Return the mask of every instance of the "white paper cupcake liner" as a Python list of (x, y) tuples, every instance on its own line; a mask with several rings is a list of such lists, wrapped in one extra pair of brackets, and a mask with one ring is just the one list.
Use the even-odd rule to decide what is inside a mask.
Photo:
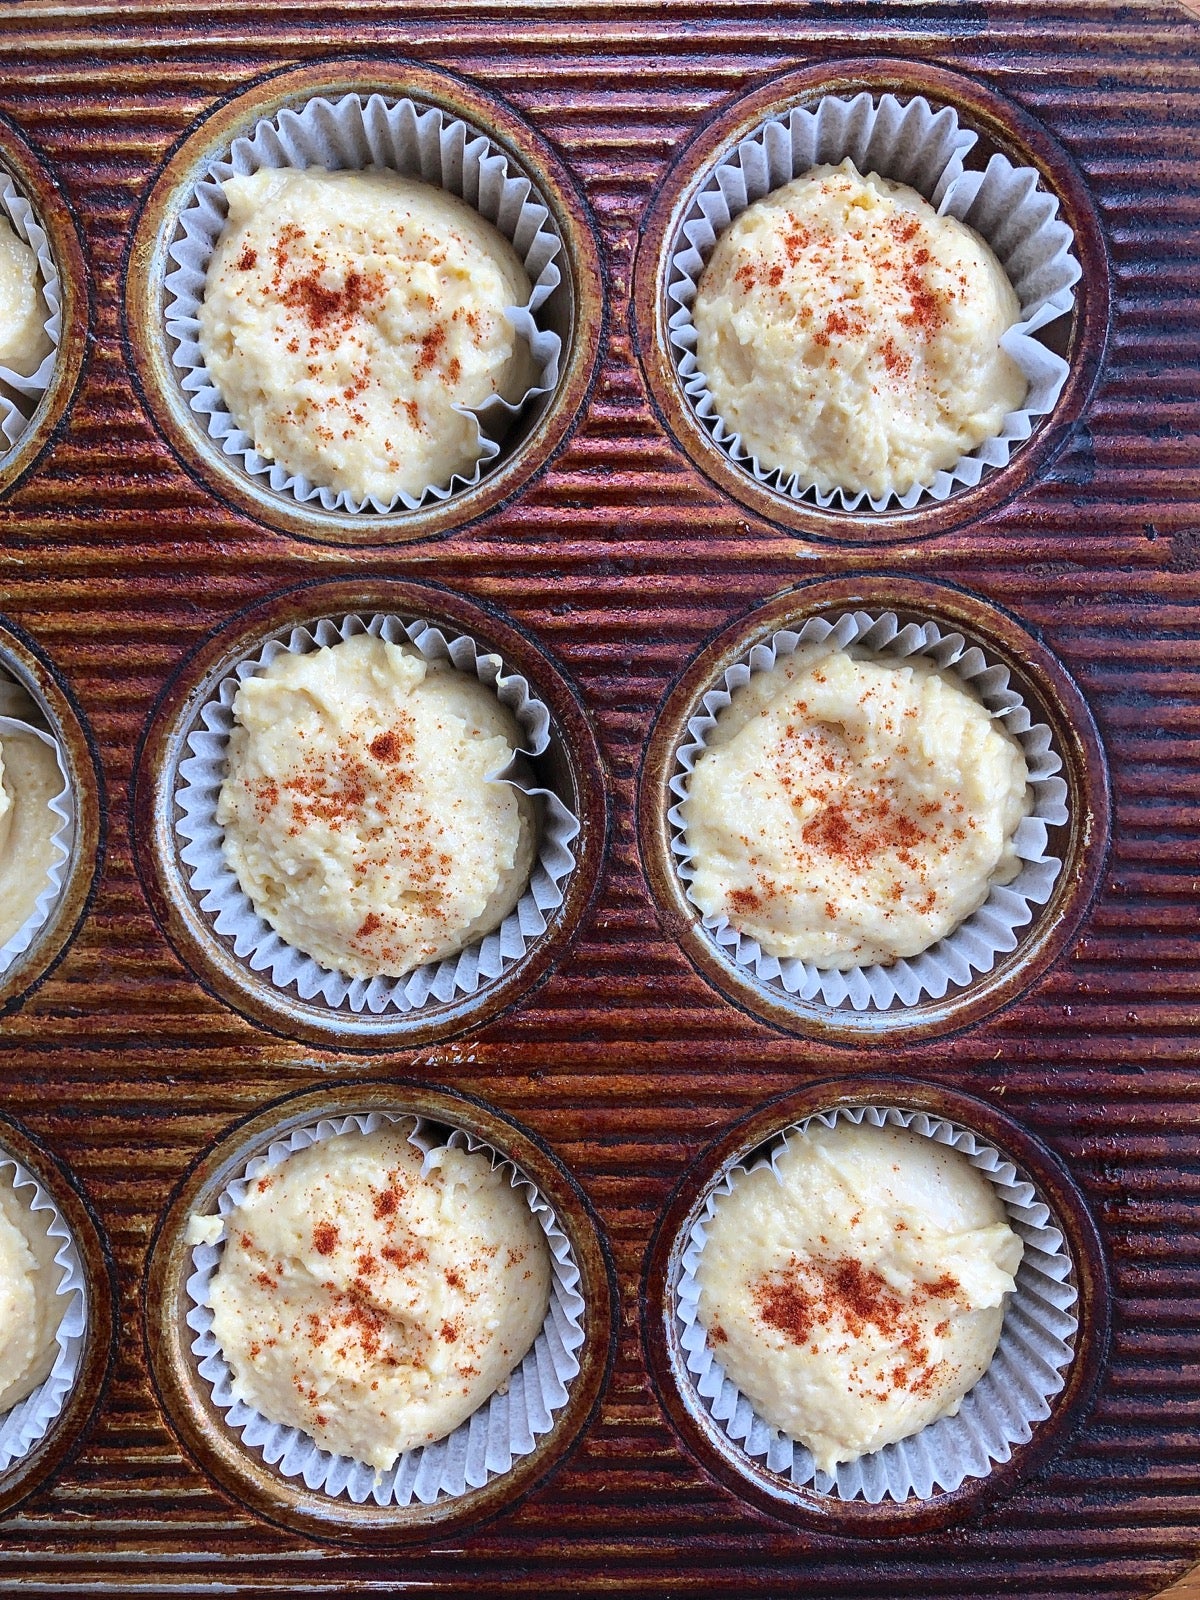
[[(1007, 1463), (1014, 1448), (1031, 1440), (1034, 1425), (1050, 1416), (1051, 1401), (1064, 1387), (1079, 1321), (1070, 1309), (1077, 1301), (1072, 1262), (1061, 1233), (1035, 1189), (1006, 1157), (964, 1128), (929, 1114), (890, 1107), (837, 1108), (795, 1124), (725, 1173), (713, 1189), (686, 1242), (673, 1301), (679, 1341), (698, 1398), (733, 1445), (796, 1485), (811, 1485), (817, 1493), (843, 1500), (902, 1501), (955, 1490), (968, 1478), (986, 1478), (993, 1463)], [(987, 1371), (964, 1400), (958, 1413), (855, 1461), (839, 1463), (834, 1476), (817, 1470), (809, 1450), (760, 1418), (715, 1358), (697, 1316), (699, 1292), (695, 1274), (719, 1196), (733, 1191), (733, 1173), (775, 1163), (790, 1133), (800, 1133), (814, 1120), (832, 1128), (839, 1118), (872, 1126), (905, 1128), (960, 1151), (993, 1185), (1025, 1247), (1013, 1294), (1008, 1298), (999, 1345)]]
[[(482, 132), (435, 109), (374, 94), (311, 99), (298, 111), (286, 109), (234, 141), (226, 156), (211, 164), (182, 213), (169, 254), (174, 269), (166, 276), (166, 331), (175, 345), (172, 358), (192, 410), (224, 454), (239, 457), (248, 473), (266, 480), (274, 492), (333, 511), (390, 513), (399, 506), (412, 510), (476, 485), (499, 454), (507, 428), (529, 401), (551, 392), (558, 381), (562, 342), (556, 333), (538, 326), (536, 315), (562, 281), (557, 260), (564, 246), (550, 214), (528, 178)], [(533, 285), (529, 301), (504, 313), (530, 347), (538, 373), (537, 383), (514, 405), (496, 395), (477, 408), (457, 407), (479, 425), (479, 455), (473, 471), (427, 487), (421, 495), (362, 499), (316, 484), (258, 453), (250, 435), (238, 427), (205, 366), (199, 340), (199, 313), (208, 265), (228, 213), (222, 182), (266, 168), (314, 168), (340, 170), (382, 167), (426, 182), (464, 199), (512, 243)]]
[[(978, 140), (947, 106), (936, 112), (921, 96), (902, 102), (887, 93), (876, 103), (866, 90), (849, 100), (828, 95), (811, 110), (800, 108), (766, 120), (717, 163), (693, 199), (671, 250), (667, 284), (669, 339), (682, 388), (700, 421), (727, 456), (759, 483), (791, 498), (854, 512), (866, 502), (873, 512), (896, 506), (911, 510), (923, 497), (942, 502), (958, 488), (976, 486), (988, 469), (1005, 466), (1018, 444), (1030, 436), (1035, 420), (1053, 410), (1069, 373), (1068, 365), (1036, 336), (1041, 329), (1071, 310), (1081, 269), (1072, 252), (1073, 232), (1059, 217), (1057, 199), (1039, 186), (1039, 174), (995, 153), (983, 171), (966, 171), (963, 162)], [(1005, 269), (1020, 302), (1020, 320), (1001, 337), (1001, 345), (1025, 375), (1029, 388), (1023, 408), (1006, 414), (1000, 431), (925, 485), (880, 497), (840, 490), (824, 491), (798, 475), (764, 466), (724, 422), (696, 358), (696, 333), (692, 312), (698, 281), (720, 233), (751, 204), (818, 165), (837, 164), (848, 155), (864, 175), (872, 172), (915, 188), (939, 211), (967, 223), (985, 239)]]
[(678, 801), (668, 812), (677, 872), (691, 901), (694, 867), (681, 806), (687, 795), (690, 776), (723, 709), (756, 672), (770, 670), (778, 660), (809, 646), (817, 654), (849, 647), (904, 658), (919, 654), (962, 680), (1023, 748), (1033, 795), (1033, 811), (1017, 827), (1013, 842), (1022, 867), (1011, 883), (993, 885), (986, 901), (951, 933), (915, 957), (843, 970), (823, 970), (808, 962), (765, 954), (758, 942), (736, 931), (725, 916), (699, 915), (705, 929), (726, 954), (761, 980), (803, 1000), (858, 1011), (915, 1005), (925, 996), (940, 1000), (952, 985), (965, 986), (1018, 946), (1019, 931), (1033, 919), (1032, 906), (1048, 903), (1063, 863), (1051, 854), (1047, 828), (1067, 823), (1067, 786), (1058, 775), (1062, 765), (1047, 725), (1034, 723), (1005, 666), (990, 662), (982, 650), (956, 633), (945, 633), (932, 621), (902, 625), (891, 611), (875, 616), (859, 611), (833, 619), (811, 618), (796, 631), (783, 629), (756, 646), (701, 698), (699, 711), (687, 722), (688, 740), (678, 749), (670, 789)]
[(46, 1232), (56, 1246), (52, 1264), (59, 1274), (57, 1291), (62, 1303), (62, 1313), (56, 1334), (57, 1352), (50, 1374), (25, 1398), (0, 1417), (0, 1471), (4, 1471), (31, 1450), (43, 1438), (63, 1408), (79, 1370), (87, 1324), (87, 1297), (83, 1266), (73, 1236), (49, 1194), (22, 1164), (0, 1149), (0, 1182), (11, 1184), (20, 1202), (31, 1212), (46, 1220)]
[(27, 428), (42, 396), (49, 387), (55, 367), (61, 335), (61, 286), (59, 274), (46, 233), (37, 221), (32, 207), (9, 176), (0, 169), (0, 204), (18, 237), (33, 248), (38, 260), (42, 294), (47, 313), (43, 328), (53, 347), (32, 375), (26, 376), (0, 364), (0, 427), (5, 449), (14, 447)]
[[(538, 758), (549, 746), (550, 712), (521, 675), (505, 673), (500, 656), (483, 652), (470, 635), (451, 636), (423, 621), (404, 622), (394, 615), (375, 614), (366, 621), (356, 615), (321, 620), (267, 641), (256, 654), (238, 663), (201, 708), (186, 741), (187, 754), (178, 767), (175, 828), (191, 888), (218, 935), (231, 941), (235, 954), (281, 989), (294, 988), (301, 998), (360, 1013), (406, 1012), (473, 993), (517, 962), (547, 926), (547, 915), (563, 903), (563, 882), (576, 863), (571, 844), (579, 832), (580, 822), (553, 791), (532, 785), (523, 758)], [(520, 751), (488, 780), (509, 784), (537, 801), (541, 817), (538, 853), (528, 889), (497, 929), (456, 955), (417, 968), (402, 978), (353, 978), (324, 966), (287, 943), (255, 910), (222, 852), (224, 830), (216, 821), (217, 801), (226, 773), (227, 740), (234, 725), (233, 703), (241, 682), (287, 651), (307, 652), (365, 632), (395, 644), (411, 644), (428, 660), (446, 660), (490, 687), (512, 712), (526, 737)]]
[(10, 710), (15, 712), (30, 704), (24, 691), (0, 678), (0, 748), (6, 738), (15, 735), (27, 735), (36, 738), (54, 750), (62, 783), (60, 790), (49, 802), (49, 809), (58, 822), (51, 839), (54, 854), (45, 883), (35, 902), (33, 910), (13, 936), (0, 947), (0, 973), (4, 972), (30, 945), (49, 917), (61, 894), (73, 843), (75, 819), (74, 802), (64, 753), (57, 740), (41, 728), (32, 725), (21, 716), (5, 714)]
[(308, 1488), (361, 1504), (370, 1499), (380, 1506), (427, 1504), (481, 1487), (535, 1449), (538, 1439), (550, 1431), (580, 1367), (577, 1353), (585, 1341), (585, 1303), (580, 1292), (581, 1275), (567, 1237), (546, 1199), (513, 1162), (470, 1133), (456, 1128), (445, 1138), (434, 1125), (414, 1116), (374, 1113), (327, 1119), (295, 1131), (254, 1158), (218, 1198), (218, 1213), (225, 1218), (243, 1199), (250, 1182), (297, 1151), (346, 1131), (373, 1132), (389, 1124), (411, 1122), (410, 1142), (427, 1157), (443, 1147), (487, 1152), (495, 1170), (508, 1170), (512, 1187), (525, 1189), (531, 1210), (545, 1234), (551, 1257), (551, 1303), (541, 1332), (506, 1384), (444, 1439), (404, 1452), (387, 1472), (324, 1450), (302, 1429), (272, 1423), (232, 1393), (232, 1375), (212, 1330), (210, 1284), (221, 1256), (221, 1242), (197, 1244), (192, 1253), (194, 1271), (186, 1285), (191, 1307), (185, 1320), (196, 1335), (191, 1347), (215, 1403), (246, 1447), (257, 1451), (285, 1477), (301, 1477)]

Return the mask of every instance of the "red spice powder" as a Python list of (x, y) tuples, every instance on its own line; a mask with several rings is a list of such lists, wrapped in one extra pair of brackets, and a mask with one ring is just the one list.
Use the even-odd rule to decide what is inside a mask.
[(378, 272), (364, 273), (354, 269), (347, 273), (340, 288), (331, 288), (323, 282), (321, 274), (314, 270), (293, 279), (282, 292), (281, 299), (284, 305), (300, 311), (305, 321), (312, 329), (322, 330), (336, 323), (343, 329), (360, 316), (368, 305), (381, 299), (385, 291), (382, 275)]
[(313, 1228), (313, 1244), (316, 1251), (323, 1256), (328, 1256), (337, 1247), (340, 1235), (337, 1227), (330, 1222), (319, 1222)]
[(439, 358), (446, 341), (446, 329), (438, 324), (422, 337), (418, 358), (414, 366), (414, 375), (420, 377), (434, 368)]
[[(840, 1326), (851, 1338), (861, 1338), (873, 1329), (886, 1340), (899, 1346), (903, 1357), (890, 1376), (891, 1387), (921, 1394), (931, 1394), (945, 1363), (930, 1364), (920, 1310), (933, 1299), (954, 1299), (961, 1287), (948, 1272), (932, 1282), (917, 1284), (908, 1300), (901, 1297), (879, 1272), (848, 1256), (830, 1259), (818, 1258), (803, 1262), (792, 1256), (786, 1275), (767, 1275), (752, 1287), (751, 1296), (761, 1320), (800, 1348), (810, 1343), (817, 1330)], [(939, 1337), (950, 1328), (947, 1321), (938, 1324)]]
[(371, 755), (381, 762), (394, 763), (399, 760), (405, 749), (406, 743), (396, 730), (389, 730), (376, 736), (368, 746)]

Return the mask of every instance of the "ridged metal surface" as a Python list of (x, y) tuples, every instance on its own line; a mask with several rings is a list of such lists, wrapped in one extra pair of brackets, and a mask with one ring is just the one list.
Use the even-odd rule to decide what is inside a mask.
[[(108, 857), (95, 907), (63, 964), (0, 1030), (0, 1101), (73, 1168), (108, 1232), (120, 1277), (122, 1341), (101, 1417), (72, 1464), (0, 1527), (0, 1582), (31, 1595), (69, 1590), (394, 1592), (401, 1582), (464, 1593), (806, 1594), (823, 1599), (1003, 1595), (1099, 1600), (1151, 1593), (1200, 1551), (1200, 970), (1200, 517), (1200, 27), (1175, 5), (857, 3), (451, 4), (137, 4), (79, 9), (32, 2), (4, 7), (0, 107), (43, 153), (74, 205), (92, 274), (94, 337), (77, 402), (46, 457), (0, 507), (0, 608), (27, 628), (65, 673), (99, 740), (108, 792)], [(661, 934), (639, 864), (631, 802), (647, 727), (669, 682), (709, 633), (797, 577), (892, 567), (958, 582), (1019, 613), (1077, 676), (1108, 745), (1115, 799), (1114, 851), (1099, 901), (1075, 947), (1020, 1002), (963, 1035), (895, 1056), (895, 1068), (995, 1099), (1060, 1153), (1091, 1199), (1110, 1251), (1117, 1296), (1112, 1364), (1090, 1420), (1050, 1466), (976, 1524), (885, 1548), (822, 1541), (775, 1525), (705, 1477), (679, 1448), (650, 1389), (636, 1297), (645, 1245), (670, 1190), (700, 1147), (768, 1095), (858, 1065), (854, 1054), (778, 1035), (721, 1000)], [(564, 454), (511, 506), (449, 539), (379, 554), (303, 547), (229, 512), (178, 469), (134, 396), (121, 339), (122, 259), (138, 202), (168, 149), (215, 100), (267, 70), (336, 50), (411, 55), (464, 73), (507, 97), (556, 146), (585, 188), (602, 240), (610, 296), (608, 345), (593, 398)], [(982, 77), (1045, 122), (1090, 181), (1111, 250), (1115, 313), (1107, 363), (1084, 427), (1033, 488), (981, 524), (908, 547), (843, 552), (777, 533), (716, 494), (658, 428), (627, 333), (627, 299), (640, 215), (673, 153), (707, 115), (768, 74), (829, 53), (915, 55)], [(367, 572), (436, 579), (504, 607), (560, 660), (586, 696), (611, 770), (615, 814), (603, 891), (558, 972), (477, 1036), (368, 1065), (266, 1036), (207, 995), (168, 951), (130, 864), (127, 800), (134, 745), (156, 696), (177, 661), (236, 608), (305, 577)], [(522, 1505), (474, 1535), (393, 1559), (315, 1547), (241, 1513), (183, 1460), (153, 1400), (142, 1351), (139, 1297), (147, 1243), (171, 1188), (219, 1129), (289, 1089), (368, 1071), (423, 1078), (484, 1096), (537, 1130), (580, 1178), (611, 1237), (624, 1303), (624, 1330), (602, 1413), (567, 1466)]]

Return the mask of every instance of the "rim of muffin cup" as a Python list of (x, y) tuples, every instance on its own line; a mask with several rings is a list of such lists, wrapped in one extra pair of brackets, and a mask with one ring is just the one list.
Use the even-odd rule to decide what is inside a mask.
[[(204, 1472), (257, 1516), (318, 1540), (380, 1546), (420, 1543), (475, 1524), (511, 1506), (558, 1468), (594, 1415), (611, 1366), (615, 1333), (616, 1286), (611, 1261), (594, 1213), (566, 1166), (534, 1133), (495, 1107), (472, 1096), (418, 1082), (374, 1081), (299, 1091), (234, 1124), (199, 1157), (176, 1189), (157, 1227), (148, 1258), (143, 1300), (150, 1369), (159, 1400), (180, 1442)], [(459, 1493), (412, 1494), (404, 1504), (381, 1494), (352, 1499), (339, 1474), (330, 1489), (308, 1486), (341, 1459), (307, 1449), (300, 1430), (284, 1430), (301, 1456), (315, 1455), (323, 1470), (293, 1471), (289, 1453), (262, 1447), (259, 1428), (243, 1436), (244, 1420), (230, 1412), (227, 1396), (215, 1396), (210, 1352), (196, 1328), (197, 1247), (186, 1237), (190, 1217), (216, 1213), (219, 1198), (260, 1157), (304, 1130), (370, 1118), (423, 1121), (428, 1127), (453, 1135), (509, 1164), (554, 1222), (547, 1232), (553, 1259), (567, 1264), (577, 1305), (573, 1315), (579, 1333), (569, 1341), (576, 1371), (564, 1379), (565, 1395), (513, 1453), (506, 1469), (489, 1468)], [(544, 1331), (516, 1371), (547, 1362)], [(490, 1397), (455, 1432), (464, 1434), (493, 1403)], [(441, 1442), (405, 1454), (418, 1459)], [(553, 1289), (546, 1327), (556, 1318)]]
[[(167, 938), (199, 981), (251, 1020), (288, 1036), (365, 1051), (447, 1038), (491, 1018), (516, 1000), (554, 964), (573, 935), (596, 886), (606, 830), (607, 804), (601, 759), (591, 724), (573, 687), (542, 649), (493, 609), (433, 585), (387, 580), (371, 582), (309, 583), (261, 601), (219, 627), (179, 667), (150, 716), (137, 754), (132, 826), (135, 857), (150, 903)], [(213, 853), (221, 833), (212, 814), (219, 779), (193, 781), (198, 766), (224, 770), (218, 750), (233, 719), (228, 708), (238, 671), (262, 659), (265, 646), (302, 636), (315, 649), (317, 633), (375, 631), (381, 617), (399, 627), (424, 623), (428, 633), (464, 647), (464, 658), (489, 687), (499, 681), (503, 702), (518, 694), (542, 712), (545, 747), (524, 759), (535, 780), (517, 787), (545, 796), (533, 876), (517, 907), (495, 932), (442, 962), (415, 969), (401, 979), (349, 980), (289, 946), (256, 913), (232, 873)], [(200, 846), (189, 791), (200, 793)]]
[[(689, 1452), (740, 1497), (784, 1521), (815, 1531), (858, 1537), (892, 1537), (942, 1528), (981, 1512), (997, 1498), (1011, 1493), (1068, 1441), (1092, 1401), (1108, 1355), (1112, 1294), (1105, 1252), (1086, 1198), (1065, 1166), (1025, 1122), (958, 1089), (892, 1074), (830, 1078), (772, 1100), (738, 1121), (695, 1160), (669, 1200), (647, 1252), (643, 1283), (643, 1338), (658, 1397)], [(687, 1324), (679, 1315), (679, 1290), (695, 1228), (733, 1169), (767, 1160), (789, 1130), (813, 1120), (860, 1114), (868, 1108), (899, 1113), (941, 1144), (952, 1126), (982, 1153), (989, 1150), (1001, 1159), (991, 1172), (986, 1156), (981, 1171), (1003, 1188), (1012, 1168), (1012, 1190), (1026, 1184), (1033, 1192), (1031, 1208), (1045, 1207), (1047, 1231), (1059, 1234), (1070, 1267), (1057, 1281), (1075, 1293), (1067, 1314), (1076, 1320), (1060, 1387), (1027, 1415), (1024, 1427), (994, 1454), (975, 1463), (954, 1489), (910, 1490), (902, 1500), (883, 1492), (878, 1461), (897, 1445), (862, 1458), (861, 1476), (875, 1498), (867, 1498), (860, 1483), (850, 1497), (767, 1463), (779, 1457), (779, 1434), (769, 1455), (762, 1447), (766, 1435), (776, 1433), (758, 1418), (752, 1448), (732, 1436), (754, 1412), (742, 1396), (742, 1416), (728, 1420), (714, 1416), (714, 1398), (704, 1394), (689, 1364)], [(936, 1421), (908, 1438), (921, 1441), (913, 1456), (925, 1469), (935, 1465), (923, 1438), (944, 1424)], [(1019, 1286), (1006, 1307), (1002, 1344), (1023, 1291)], [(997, 1363), (997, 1356), (964, 1402), (964, 1411)]]
[[(80, 711), (53, 662), (24, 630), (11, 620), (0, 615), (0, 746), (5, 731), (31, 733), (53, 748), (61, 780), (59, 792), (51, 799), (53, 859), (46, 885), (28, 919), (0, 951), (0, 1014), (21, 1002), (62, 958), (89, 908), (100, 871), (104, 843), (103, 794), (98, 755)], [(34, 711), (9, 718), (5, 712), (10, 684), (33, 703)]]
[(0, 1420), (0, 1515), (10, 1512), (64, 1467), (74, 1453), (95, 1416), (115, 1355), (117, 1332), (113, 1267), (98, 1224), (66, 1166), (14, 1120), (0, 1115), (0, 1181), (13, 1188), (20, 1204), (46, 1219), (48, 1236), (57, 1243), (52, 1267), (59, 1275), (57, 1292), (64, 1303), (55, 1336), (58, 1349), (50, 1375)]
[[(1111, 805), (1104, 749), (1086, 701), (1060, 662), (1013, 615), (968, 591), (940, 582), (881, 573), (803, 583), (750, 610), (703, 645), (670, 688), (656, 714), (639, 778), (638, 825), (643, 862), (661, 920), (703, 976), (733, 1001), (777, 1027), (845, 1046), (887, 1036), (891, 1041), (936, 1037), (975, 1023), (1020, 994), (1066, 948), (1097, 892), (1108, 848)], [(689, 895), (690, 868), (678, 810), (690, 771), (680, 755), (697, 747), (696, 723), (712, 725), (714, 692), (725, 700), (729, 669), (765, 665), (779, 633), (797, 633), (808, 623), (835, 624), (853, 618), (856, 631), (889, 618), (910, 641), (917, 630), (963, 642), (956, 654), (985, 686), (1003, 682), (996, 697), (1025, 707), (1034, 726), (1049, 729), (1047, 776), (1061, 794), (1066, 821), (1046, 823), (1043, 878), (1053, 873), (1052, 885), (1027, 896), (994, 889), (983, 906), (918, 957), (841, 972), (809, 972), (809, 964), (764, 956), (757, 944), (716, 918), (705, 917)], [(937, 645), (915, 651), (937, 662)], [(893, 991), (886, 1004), (876, 998), (879, 989)]]
[(42, 325), (53, 346), (34, 374), (24, 376), (0, 367), (0, 494), (8, 492), (29, 470), (50, 442), (76, 391), (87, 348), (91, 315), (88, 279), (78, 227), (69, 205), (50, 167), (10, 120), (0, 114), (0, 213), (18, 237), (33, 247), (39, 263), (39, 286), (46, 315)]
[[(598, 245), (590, 212), (572, 175), (534, 128), (493, 92), (449, 72), (407, 59), (342, 58), (272, 72), (215, 105), (167, 158), (138, 215), (126, 267), (125, 330), (131, 364), (152, 418), (185, 467), (228, 503), (278, 531), (319, 543), (374, 546), (449, 533), (472, 522), (510, 498), (545, 466), (578, 420), (599, 359), (604, 301)], [(545, 211), (541, 230), (557, 239), (549, 279), (535, 281), (533, 320), (560, 346), (552, 361), (540, 361), (544, 377), (499, 439), (499, 454), (481, 456), (478, 481), (430, 487), (414, 506), (399, 502), (386, 511), (325, 503), (347, 497), (315, 487), (306, 499), (282, 481), (296, 476), (257, 457), (247, 470), (248, 437), (233, 426), (210, 379), (187, 352), (196, 340), (181, 329), (177, 295), (167, 281), (179, 274), (183, 219), (213, 168), (226, 161), (233, 144), (274, 126), (260, 145), (265, 154), (278, 149), (281, 117), (286, 141), (316, 104), (375, 100), (392, 106), (409, 101), (420, 113), (439, 112), (446, 126), (464, 124), (468, 156), (486, 139), (489, 159), (500, 156), (510, 177), (531, 186), (526, 211)], [(311, 139), (325, 139), (337, 122), (324, 113)], [(532, 223), (523, 223), (517, 253), (528, 253)], [(216, 413), (230, 423), (215, 436), (209, 428)], [(505, 234), (515, 230), (508, 203), (500, 227)], [(493, 416), (481, 426), (485, 437), (501, 427)], [(288, 165), (283, 161), (263, 159), (261, 165)], [(513, 409), (495, 400), (491, 409)], [(451, 169), (462, 155), (456, 145)]]
[[(870, 57), (827, 61), (771, 78), (703, 125), (669, 170), (649, 208), (635, 263), (633, 305), (635, 344), (654, 403), (673, 439), (703, 473), (734, 498), (769, 521), (806, 536), (864, 544), (929, 535), (960, 525), (1010, 498), (1035, 477), (1068, 440), (1096, 385), (1107, 339), (1110, 296), (1107, 256), (1095, 204), (1071, 157), (1034, 118), (999, 93), (971, 78), (922, 62)], [(1017, 429), (1007, 461), (992, 465), (989, 441), (976, 448), (982, 463), (938, 500), (922, 490), (905, 506), (893, 494), (885, 506), (847, 508), (839, 490), (823, 506), (811, 489), (790, 493), (772, 481), (788, 475), (755, 468), (707, 404), (698, 409), (688, 390), (697, 386), (694, 374), (680, 371), (681, 336), (676, 257), (689, 246), (683, 229), (702, 214), (698, 199), (708, 186), (724, 197), (714, 174), (727, 164), (742, 182), (738, 146), (761, 135), (765, 125), (813, 110), (825, 100), (850, 102), (861, 95), (872, 98), (876, 114), (887, 96), (903, 105), (922, 100), (937, 115), (951, 114), (974, 147), (956, 152), (946, 137), (943, 175), (976, 188), (976, 178), (995, 157), (1030, 172), (1039, 192), (1057, 202), (1058, 216), (1070, 233), (1080, 276), (1069, 290), (1070, 310), (1048, 322), (1045, 340), (1037, 327), (1032, 335), (1067, 366), (1059, 390), (1045, 415), (1034, 416), (1027, 438)], [(881, 176), (914, 183), (902, 161), (899, 171), (880, 168)], [(926, 198), (940, 199), (946, 184), (934, 181)], [(822, 151), (834, 164), (842, 156)]]

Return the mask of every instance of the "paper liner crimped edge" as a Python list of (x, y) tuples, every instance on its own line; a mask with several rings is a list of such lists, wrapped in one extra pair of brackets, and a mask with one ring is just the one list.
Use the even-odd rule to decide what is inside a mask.
[[(522, 773), (522, 758), (538, 758), (550, 745), (550, 711), (520, 674), (505, 672), (500, 655), (484, 651), (469, 634), (454, 634), (420, 620), (406, 623), (394, 614), (350, 615), (297, 625), (237, 663), (215, 687), (188, 731), (174, 793), (175, 831), (190, 887), (217, 934), (231, 941), (235, 955), (281, 990), (292, 988), (306, 1001), (319, 1001), (334, 1011), (345, 1006), (355, 1014), (406, 1013), (474, 993), (517, 963), (547, 927), (549, 915), (562, 904), (565, 880), (576, 864), (571, 847), (580, 830), (579, 820), (552, 790), (533, 786)], [(257, 913), (222, 852), (223, 829), (216, 821), (217, 802), (226, 771), (226, 745), (234, 723), (233, 703), (242, 681), (287, 651), (310, 651), (366, 632), (394, 644), (411, 644), (428, 660), (449, 660), (456, 669), (477, 676), (512, 712), (526, 738), (510, 762), (487, 778), (514, 786), (537, 802), (541, 815), (538, 851), (529, 885), (501, 926), (454, 956), (416, 968), (402, 978), (354, 978), (327, 968), (289, 944)]]
[(50, 385), (57, 360), (62, 331), (62, 293), (60, 277), (47, 234), (38, 222), (33, 208), (9, 175), (0, 168), (0, 203), (18, 238), (32, 247), (38, 260), (41, 293), (47, 314), (42, 325), (52, 347), (33, 374), (26, 376), (0, 364), (0, 427), (5, 449), (14, 447), (26, 431), (41, 398)]
[(781, 629), (735, 664), (702, 697), (687, 725), (687, 738), (678, 749), (669, 788), (676, 798), (668, 813), (675, 867), (690, 902), (694, 872), (682, 808), (690, 777), (721, 712), (755, 672), (771, 669), (778, 660), (807, 646), (833, 650), (852, 646), (904, 659), (918, 654), (958, 677), (1021, 745), (1028, 767), (1034, 808), (1015, 830), (1014, 845), (1022, 868), (1009, 884), (994, 884), (985, 902), (947, 936), (913, 958), (843, 970), (825, 970), (800, 960), (767, 955), (756, 941), (734, 930), (727, 918), (695, 913), (712, 939), (735, 963), (786, 994), (832, 1007), (862, 1011), (915, 1005), (926, 996), (940, 1000), (952, 986), (967, 987), (975, 974), (989, 972), (999, 956), (1017, 949), (1021, 930), (1032, 921), (1034, 907), (1049, 902), (1063, 864), (1050, 851), (1048, 828), (1066, 824), (1068, 791), (1049, 727), (1033, 720), (1020, 694), (1011, 686), (1011, 672), (956, 632), (945, 632), (933, 621), (901, 623), (894, 613), (857, 611), (834, 618), (810, 618), (795, 630)]
[[(1050, 1416), (1052, 1399), (1064, 1388), (1078, 1326), (1073, 1264), (1062, 1233), (1035, 1188), (1003, 1154), (960, 1125), (922, 1111), (871, 1105), (830, 1109), (788, 1126), (731, 1166), (711, 1188), (699, 1216), (684, 1240), (678, 1279), (671, 1300), (684, 1365), (696, 1396), (733, 1447), (791, 1482), (839, 1500), (902, 1501), (956, 1490), (968, 1478), (982, 1478), (1031, 1438), (1035, 1425)], [(732, 1192), (736, 1173), (774, 1164), (790, 1136), (818, 1121), (831, 1129), (841, 1117), (855, 1124), (908, 1129), (959, 1151), (994, 1187), (1025, 1248), (1013, 1295), (1008, 1297), (1000, 1339), (989, 1369), (964, 1399), (959, 1411), (856, 1461), (839, 1463), (833, 1475), (817, 1470), (809, 1450), (763, 1420), (724, 1372), (697, 1317), (699, 1293), (695, 1272), (718, 1196)]]
[(233, 1394), (231, 1372), (213, 1332), (208, 1288), (221, 1256), (221, 1241), (193, 1246), (186, 1323), (195, 1335), (191, 1345), (199, 1373), (212, 1391), (213, 1401), (245, 1444), (286, 1477), (301, 1478), (307, 1487), (335, 1498), (344, 1494), (357, 1505), (372, 1499), (378, 1506), (428, 1504), (481, 1487), (533, 1451), (566, 1404), (569, 1386), (580, 1370), (578, 1353), (585, 1340), (585, 1303), (579, 1290), (582, 1279), (568, 1240), (545, 1196), (513, 1161), (467, 1130), (456, 1128), (443, 1138), (444, 1125), (409, 1113), (368, 1113), (322, 1119), (269, 1144), (217, 1198), (217, 1213), (224, 1218), (242, 1201), (250, 1182), (297, 1151), (344, 1132), (370, 1133), (388, 1125), (410, 1123), (409, 1142), (422, 1152), (428, 1170), (431, 1154), (444, 1147), (486, 1152), (497, 1172), (507, 1168), (512, 1187), (524, 1189), (532, 1212), (544, 1232), (550, 1252), (551, 1289), (549, 1310), (540, 1333), (507, 1382), (446, 1438), (404, 1452), (387, 1472), (322, 1449), (301, 1429), (272, 1423)]

